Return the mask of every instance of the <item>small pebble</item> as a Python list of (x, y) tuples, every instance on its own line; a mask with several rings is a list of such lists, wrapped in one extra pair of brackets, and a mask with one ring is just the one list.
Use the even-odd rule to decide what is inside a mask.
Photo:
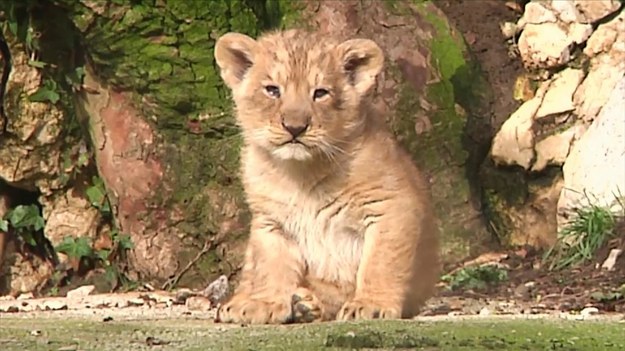
[(580, 315), (584, 317), (586, 317), (597, 314), (599, 313), (599, 309), (595, 307), (586, 307), (580, 311)]

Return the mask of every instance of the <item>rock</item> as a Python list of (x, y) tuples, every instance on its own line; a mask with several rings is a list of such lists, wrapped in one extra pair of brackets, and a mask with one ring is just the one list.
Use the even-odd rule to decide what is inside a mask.
[(48, 281), (53, 272), (51, 264), (35, 256), (31, 257), (27, 257), (21, 253), (15, 252), (12, 247), (8, 247), (6, 253), (6, 260), (13, 263), (10, 265), (5, 265), (3, 272), (9, 283), (9, 289), (8, 293), (13, 296), (17, 296), (23, 293), (37, 291), (43, 287)]
[(573, 98), (575, 92), (584, 77), (584, 72), (578, 69), (568, 68), (557, 74), (551, 82), (547, 91), (545, 94), (541, 104), (535, 115), (535, 118), (541, 118), (552, 115), (572, 111), (575, 109)]
[(66, 302), (65, 299), (61, 298), (53, 298), (55, 299), (51, 299), (44, 301), (41, 305), (42, 309), (45, 310), (64, 310), (68, 307)]
[(612, 249), (609, 254), (605, 261), (603, 263), (601, 267), (603, 269), (610, 271), (614, 270), (614, 267), (616, 263), (618, 258), (621, 254), (623, 250), (619, 249)]
[(571, 1), (552, 0), (550, 4), (551, 8), (561, 21), (568, 23), (572, 23), (577, 22), (581, 19), (581, 15), (576, 8), (573, 2)]
[(479, 311), (478, 315), (481, 316), (490, 316), (492, 313), (490, 309), (486, 307), (484, 307)]
[(554, 23), (557, 21), (557, 17), (552, 10), (547, 8), (543, 3), (537, 2), (529, 2), (525, 5), (525, 9), (522, 18), (518, 21), (522, 25), (531, 24)]
[(500, 24), (500, 28), (503, 36), (505, 37), (503, 38), (509, 39), (515, 36), (518, 30), (518, 27), (516, 23), (509, 22), (505, 22)]
[(625, 11), (621, 11), (619, 15), (607, 23), (601, 25), (588, 40), (584, 53), (592, 58), (590, 70), (586, 78), (575, 93), (574, 100), (575, 104), (579, 106), (575, 113), (586, 122), (591, 122), (598, 114), (607, 101), (616, 84), (625, 74)]
[[(525, 202), (524, 206), (517, 208), (511, 208), (509, 211), (509, 216), (512, 226), (510, 234), (510, 244), (518, 246), (527, 245), (538, 248), (547, 248), (554, 244), (557, 238), (557, 223), (556, 219), (557, 213), (556, 209), (563, 185), (563, 181), (560, 177), (556, 177), (549, 185), (545, 185), (538, 191), (532, 192)], [(540, 265), (540, 260), (536, 260), (533, 264)], [(534, 268), (539, 269), (536, 265)]]
[(32, 292), (27, 292), (29, 293), (24, 293), (19, 295), (17, 298), (17, 300), (25, 300), (34, 298), (34, 296)]
[(589, 199), (596, 205), (610, 208), (619, 209), (619, 205), (615, 196), (625, 189), (625, 147), (625, 127), (623, 129), (625, 105), (625, 77), (621, 76), (620, 80), (608, 97), (607, 103), (602, 107), (601, 112), (588, 129), (574, 145), (563, 167), (564, 183), (564, 188), (558, 201), (558, 224), (559, 230), (567, 222), (571, 208), (587, 206)]
[(95, 286), (93, 285), (85, 285), (67, 292), (66, 298), (71, 299), (81, 299), (89, 295), (94, 291), (95, 291)]
[[(605, 64), (597, 64), (593, 66), (585, 79), (575, 93), (574, 101), (577, 106), (576, 112), (577, 116), (586, 122), (592, 122), (596, 117), (606, 103), (617, 82), (621, 79), (625, 73), (625, 63), (621, 63), (615, 64), (607, 63)], [(602, 56), (607, 58), (607, 54)]]
[(534, 147), (533, 120), (536, 112), (540, 106), (542, 97), (537, 96), (526, 102), (506, 120), (494, 138), (491, 150), (491, 157), (497, 164), (510, 165), (518, 165), (528, 170), (535, 156)]
[(147, 299), (153, 301), (158, 304), (162, 304), (168, 306), (170, 306), (176, 303), (180, 302), (181, 304), (184, 303), (184, 300), (179, 301), (178, 299), (182, 299), (182, 298), (186, 299), (186, 297), (191, 296), (195, 293), (189, 289), (183, 288), (176, 292), (175, 296), (173, 296), (169, 293), (162, 291), (152, 292), (147, 294)]
[(75, 190), (71, 189), (66, 192), (58, 196), (44, 204), (43, 215), (46, 220), (44, 231), (48, 240), (55, 246), (59, 245), (66, 236), (79, 237), (87, 237), (91, 239), (95, 239), (100, 219), (100, 212), (90, 204), (88, 200), (76, 194)]
[(580, 311), (580, 316), (584, 317), (584, 318), (588, 317), (592, 315), (598, 314), (599, 312), (598, 308), (594, 307), (586, 307)]
[(587, 40), (591, 35), (593, 31), (592, 25), (589, 24), (571, 23), (568, 29), (568, 34), (573, 43), (577, 44), (581, 44)]
[(519, 284), (514, 290), (514, 297), (518, 299), (529, 300), (531, 297), (532, 288), (527, 286), (524, 284)]
[(222, 275), (214, 281), (209, 284), (206, 289), (203, 290), (202, 295), (210, 300), (214, 304), (218, 303), (225, 298), (227, 294), (229, 289), (228, 278), (226, 275)]
[(585, 23), (594, 23), (611, 14), (617, 11), (621, 7), (621, 3), (617, 0), (574, 0), (574, 4), (582, 16), (582, 21)]
[(205, 297), (201, 296), (192, 296), (188, 298), (187, 298), (185, 302), (185, 305), (189, 311), (209, 311), (212, 307), (213, 305), (209, 299)]
[(173, 301), (178, 304), (184, 304), (188, 298), (198, 295), (193, 291), (187, 288), (183, 288), (176, 291), (175, 297)]
[(146, 301), (140, 297), (134, 297), (136, 298), (131, 298), (127, 300), (128, 305), (131, 306), (140, 306), (144, 305)]
[(555, 23), (530, 24), (525, 25), (524, 29), (519, 38), (518, 48), (524, 65), (528, 68), (547, 68), (556, 67), (566, 63), (570, 60), (570, 47), (574, 40), (569, 37), (568, 32), (559, 25)]
[(542, 171), (549, 165), (563, 165), (569, 153), (571, 145), (577, 133), (578, 127), (571, 127), (563, 132), (550, 136), (536, 143), (535, 149), (536, 153), (536, 159), (530, 170), (537, 172)]
[[(588, 40), (584, 50), (584, 54), (590, 57), (593, 57), (599, 53), (604, 52), (608, 52), (614, 46), (615, 51), (622, 53), (625, 51), (625, 28), (625, 11), (622, 11), (620, 14), (610, 21), (599, 26)], [(617, 57), (614, 61), (623, 61)]]

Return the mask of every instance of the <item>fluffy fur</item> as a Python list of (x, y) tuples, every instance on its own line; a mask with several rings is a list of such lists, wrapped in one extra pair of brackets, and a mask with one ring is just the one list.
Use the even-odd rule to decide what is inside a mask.
[[(281, 323), (339, 319), (404, 318), (414, 316), (431, 293), (439, 274), (438, 233), (430, 203), (427, 183), (419, 173), (406, 152), (400, 148), (385, 125), (384, 116), (377, 115), (367, 96), (383, 66), (384, 56), (378, 45), (371, 40), (357, 39), (341, 41), (297, 30), (266, 33), (256, 40), (239, 33), (227, 33), (216, 42), (215, 57), (223, 79), (232, 91), (237, 116), (244, 138), (242, 153), (242, 178), (252, 216), (251, 230), (240, 282), (232, 298), (218, 310), (218, 321), (241, 323)], [(295, 135), (289, 129), (298, 128), (305, 132)]]

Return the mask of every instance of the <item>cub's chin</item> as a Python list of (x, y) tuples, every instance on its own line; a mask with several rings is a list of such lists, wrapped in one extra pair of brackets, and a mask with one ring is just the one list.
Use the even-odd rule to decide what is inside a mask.
[(279, 146), (272, 150), (272, 156), (278, 160), (287, 161), (306, 161), (311, 160), (313, 156), (310, 149), (304, 145), (299, 143), (289, 143)]

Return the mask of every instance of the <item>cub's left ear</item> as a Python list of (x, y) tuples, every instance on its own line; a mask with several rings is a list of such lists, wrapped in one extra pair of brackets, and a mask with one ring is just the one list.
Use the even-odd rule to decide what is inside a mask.
[(337, 50), (342, 63), (344, 72), (347, 74), (350, 84), (352, 84), (358, 93), (363, 94), (367, 92), (373, 85), (376, 77), (382, 69), (384, 62), (384, 55), (381, 49), (374, 41), (366, 39), (350, 39), (337, 46)]
[(217, 64), (220, 68), (220, 75), (228, 87), (232, 89), (236, 88), (244, 78), (246, 73), (250, 69), (254, 62), (255, 56), (257, 49), (257, 42), (248, 36), (243, 34), (231, 32), (223, 35), (217, 41), (215, 45), (214, 55)]

